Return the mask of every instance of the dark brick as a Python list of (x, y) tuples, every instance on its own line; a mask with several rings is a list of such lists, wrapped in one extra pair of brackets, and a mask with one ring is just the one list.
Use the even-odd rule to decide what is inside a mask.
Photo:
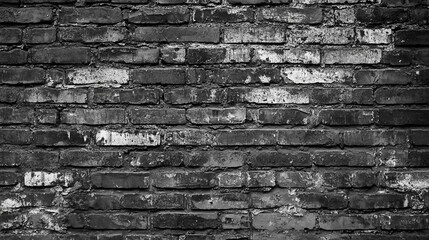
[(50, 169), (58, 167), (59, 154), (55, 152), (51, 152), (36, 150), (38, 151), (25, 151), (27, 152), (19, 151), (4, 151), (0, 152), (0, 166), (22, 166), (26, 168), (35, 169)]
[(377, 123), (381, 125), (395, 126), (410, 125), (429, 125), (429, 111), (427, 110), (402, 109), (379, 109), (379, 119)]
[(130, 78), (133, 83), (142, 84), (186, 84), (186, 74), (183, 69), (173, 68), (168, 69), (166, 68), (158, 68), (156, 69), (139, 69), (131, 70)]
[(86, 214), (68, 214), (68, 223), (71, 228), (79, 228), (96, 229), (100, 230), (105, 229), (117, 230), (120, 229), (148, 229), (148, 218), (146, 214), (138, 213), (125, 213), (103, 214), (90, 213)]
[(348, 204), (348, 200), (346, 194), (328, 193), (305, 192), (307, 193), (299, 193), (297, 197), (300, 206), (305, 209), (342, 209), (346, 208)]
[[(260, 17), (261, 19), (273, 22), (295, 23), (306, 24), (316, 24), (322, 22), (323, 16), (322, 8), (301, 8), (279, 7), (273, 8), (263, 8), (260, 13)], [(253, 1), (260, 1), (264, 2), (269, 0), (250, 0)], [(249, 1), (247, 0), (229, 0), (232, 1)], [(280, 2), (283, 0), (279, 0)], [(278, 0), (273, 0), (276, 1)]]
[(0, 29), (0, 43), (3, 44), (16, 44), (21, 42), (22, 36), (22, 30), (18, 28), (10, 28), (2, 27), (4, 28)]
[(339, 134), (337, 131), (329, 130), (317, 130), (295, 129), (288, 130), (280, 130), (278, 134), (278, 145), (288, 145), (292, 146), (303, 145), (324, 146), (322, 145), (329, 146), (333, 146), (339, 144)]
[(321, 173), (323, 181), (323, 185), (329, 188), (366, 188), (370, 187), (375, 186), (377, 182), (377, 178), (378, 174), (376, 172), (372, 172), (367, 170), (357, 171), (346, 171), (330, 171)]
[(185, 113), (185, 109), (161, 109), (139, 108), (130, 109), (130, 113), (129, 117), (132, 124), (164, 124), (168, 125), (181, 124), (185, 124), (186, 122)]
[(0, 8), (0, 23), (33, 23), (48, 22), (53, 20), (53, 9), (48, 7), (20, 8), (8, 8), (2, 7), (4, 8)]
[(395, 40), (395, 44), (401, 46), (425, 46), (429, 45), (429, 30), (404, 30), (396, 32)]
[(203, 27), (138, 27), (132, 36), (135, 41), (148, 42), (196, 42), (217, 43), (219, 42), (220, 34), (220, 29), (217, 27), (209, 27), (211, 28)]
[(121, 202), (121, 206), (125, 208), (134, 209), (184, 209), (186, 205), (186, 200), (185, 195), (172, 193), (173, 194), (165, 193), (159, 193), (155, 194), (127, 194), (122, 197)]
[(320, 216), (319, 221), (320, 228), (324, 230), (354, 230), (365, 229), (363, 230), (376, 229), (379, 225), (378, 218), (376, 215), (368, 214), (325, 214), (322, 216)]
[(136, 167), (150, 168), (154, 167), (175, 166), (179, 166), (190, 156), (184, 152), (175, 151), (153, 152), (149, 152), (145, 151), (143, 152), (134, 152), (130, 153), (131, 166)]
[(316, 215), (312, 213), (301, 214), (298, 216), (291, 215), (276, 212), (272, 213), (259, 213), (254, 215), (252, 220), (252, 224), (253, 228), (263, 230), (267, 230), (271, 232), (277, 232), (287, 230), (293, 230), (302, 231), (305, 229), (311, 229), (315, 228), (316, 220)]
[(22, 50), (16, 49), (8, 51), (0, 51), (0, 64), (10, 65), (14, 65), (25, 64), (27, 61), (27, 52)]
[(415, 131), (411, 131), (409, 138), (411, 143), (414, 145), (423, 146), (429, 146), (429, 132), (424, 130), (413, 130)]
[(284, 167), (297, 166), (310, 167), (311, 163), (310, 154), (306, 152), (300, 151), (286, 151), (255, 151), (251, 152), (249, 157), (247, 161), (251, 166), (256, 167)]
[(385, 146), (390, 145), (394, 146), (406, 143), (406, 136), (405, 132), (401, 131), (383, 130), (351, 130), (343, 132), (344, 142), (345, 146)]
[(191, 123), (196, 124), (239, 124), (243, 123), (246, 119), (246, 109), (242, 108), (193, 108), (186, 111), (186, 117)]
[(412, 215), (404, 214), (391, 214), (387, 215), (388, 214), (381, 216), (381, 228), (387, 230), (393, 230), (391, 229), (400, 230), (419, 230), (428, 229), (429, 223), (429, 215), (427, 214)]
[(349, 195), (350, 207), (352, 209), (388, 209), (393, 208), (398, 209), (410, 207), (411, 200), (409, 196), (403, 194), (389, 193), (378, 193), (374, 194), (362, 193), (353, 193)]
[(101, 61), (112, 62), (126, 63), (139, 64), (151, 64), (158, 63), (159, 55), (159, 49), (143, 48), (119, 48), (115, 47), (113, 48), (103, 48), (99, 50), (99, 56)]
[(323, 124), (330, 126), (361, 125), (369, 125), (373, 124), (376, 120), (377, 115), (377, 111), (371, 110), (359, 109), (355, 110), (347, 109), (337, 109), (333, 110), (322, 110), (319, 114), (319, 121)]
[(32, 63), (58, 64), (86, 64), (90, 62), (91, 58), (91, 52), (89, 48), (85, 47), (69, 47), (65, 48), (59, 47), (53, 48), (44, 48), (32, 49), (30, 52), (30, 58)]
[(14, 88), (13, 88), (4, 87), (0, 88), (0, 102), (7, 103), (15, 103), (20, 97), (20, 89)]
[(179, 48), (171, 47), (161, 48), (161, 58), (162, 62), (169, 64), (182, 64), (186, 62), (186, 50), (185, 48), (177, 47)]
[(39, 109), (37, 110), (36, 111), (36, 119), (37, 123), (44, 124), (56, 124), (58, 121), (58, 111), (55, 109)]
[(225, 130), (216, 132), (216, 136), (215, 145), (222, 146), (247, 146), (268, 145), (276, 145), (277, 141), (277, 131), (273, 130), (253, 129), (247, 129), (245, 130)]
[(309, 123), (310, 119), (310, 113), (302, 110), (296, 109), (271, 108), (267, 108), (263, 109), (259, 109), (258, 112), (259, 113), (258, 118), (258, 122), (264, 125), (274, 124), (277, 125), (305, 125)]
[(159, 213), (153, 216), (153, 227), (163, 229), (210, 229), (217, 228), (220, 224), (217, 213), (202, 213), (195, 212), (191, 213)]
[(385, 64), (389, 64), (395, 66), (407, 66), (411, 64), (412, 58), (412, 52), (407, 50), (394, 50), (392, 51), (383, 51), (382, 55), (382, 59), (381, 62)]
[(59, 38), (64, 41), (75, 42), (93, 43), (114, 42), (118, 42), (123, 41), (126, 35), (125, 29), (121, 28), (109, 27), (70, 27), (66, 28), (59, 28)]
[(163, 8), (157, 7), (153, 7), (149, 8), (142, 8), (138, 10), (140, 11), (134, 12), (127, 12), (125, 19), (131, 23), (144, 24), (178, 24), (185, 23), (189, 22), (190, 14), (189, 9), (182, 7), (161, 7)]
[(230, 168), (239, 167), (243, 166), (245, 159), (245, 154), (239, 151), (199, 151), (197, 152), (193, 152), (191, 155), (184, 159), (185, 165), (189, 167), (215, 167)]
[(101, 166), (110, 167), (117, 167), (122, 166), (123, 156), (122, 152), (110, 151), (95, 151), (73, 150), (65, 151), (61, 153), (60, 161), (63, 166), (86, 167), (97, 167)]
[(69, 7), (63, 7), (59, 13), (59, 18), (61, 23), (89, 23), (110, 24), (114, 24), (122, 21), (122, 16), (120, 8), (98, 7), (75, 8)]
[(77, 130), (35, 130), (34, 133), (34, 137), (33, 142), (38, 146), (84, 146), (90, 143), (90, 139), (89, 132)]
[(112, 210), (121, 208), (120, 201), (120, 196), (112, 194), (102, 194), (98, 193), (89, 195), (85, 193), (72, 193), (67, 199), (70, 206), (76, 209), (83, 210), (87, 210), (91, 209), (98, 210)]
[(375, 166), (376, 162), (375, 157), (375, 153), (366, 150), (362, 151), (356, 150), (342, 151), (344, 150), (317, 150), (312, 153), (312, 158), (315, 165), (328, 167), (329, 166), (359, 166), (364, 167)]
[(97, 103), (105, 103), (118, 104), (122, 103), (137, 104), (158, 104), (160, 97), (160, 91), (156, 89), (135, 88), (133, 89), (119, 89), (96, 88), (94, 91), (94, 101)]
[(356, 17), (357, 21), (364, 23), (371, 24), (381, 24), (400, 23), (404, 22), (408, 20), (408, 13), (406, 9), (400, 8), (372, 7), (374, 8), (356, 8)]
[[(18, 177), (17, 173), (10, 171), (1, 171), (0, 174), (0, 186), (5, 186), (16, 185), (18, 182)], [(4, 222), (2, 221), (0, 220), (0, 222)]]
[(357, 84), (364, 84), (362, 85), (371, 84), (377, 85), (398, 84), (406, 84), (410, 83), (412, 79), (411, 75), (410, 75), (406, 73), (402, 70), (361, 70), (356, 73), (354, 77), (356, 81)]
[(291, 205), (296, 204), (296, 197), (294, 193), (288, 190), (284, 189), (280, 189), (276, 188), (278, 189), (274, 189), (269, 192), (252, 192), (250, 193), (251, 203), (252, 207), (261, 209), (268, 208), (280, 207), (286, 205)]
[(232, 23), (245, 22), (249, 22), (253, 21), (254, 13), (252, 9), (248, 8), (228, 9), (230, 8), (204, 8), (202, 9), (195, 9), (193, 13), (192, 18), (194, 22), (203, 23)]
[(95, 188), (103, 188), (124, 189), (145, 189), (149, 187), (149, 174), (144, 172), (103, 172), (101, 173), (93, 173), (91, 176), (91, 182)]
[(155, 173), (152, 177), (154, 186), (158, 188), (164, 188), (171, 189), (169, 188), (180, 189), (186, 189), (211, 188), (217, 185), (216, 177), (213, 172), (184, 172), (176, 171), (172, 173)]
[(18, 67), (16, 68), (1, 68), (0, 71), (0, 82), (3, 84), (15, 85), (24, 84), (40, 84), (45, 83), (45, 72), (43, 69), (39, 68), (30, 68)]
[(56, 29), (54, 28), (32, 28), (30, 29), (26, 29), (24, 32), (24, 36), (23, 41), (27, 43), (38, 44), (47, 43), (51, 43), (55, 41), (56, 39)]
[(126, 124), (125, 114), (125, 110), (116, 108), (94, 109), (83, 109), (79, 108), (77, 109), (67, 109), (61, 112), (61, 122), (67, 124), (76, 124), (93, 125), (116, 124)]
[(190, 199), (191, 203), (191, 208), (194, 209), (208, 210), (223, 209), (245, 209), (249, 207), (248, 196), (244, 194), (234, 193), (227, 193), (223, 194), (195, 194), (191, 195)]
[(384, 87), (386, 88), (380, 88), (375, 91), (376, 102), (380, 104), (390, 104), (388, 105), (395, 104), (425, 104), (429, 103), (429, 88), (390, 88)]
[(0, 144), (24, 145), (29, 144), (30, 144), (32, 138), (32, 134), (31, 131), (23, 129), (0, 129)]

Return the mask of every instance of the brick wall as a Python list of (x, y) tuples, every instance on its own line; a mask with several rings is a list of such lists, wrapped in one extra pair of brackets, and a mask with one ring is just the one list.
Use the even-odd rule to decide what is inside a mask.
[(429, 0), (80, 0), (0, 0), (0, 240), (225, 240), (240, 239), (269, 240), (382, 240), (429, 239), (429, 120)]

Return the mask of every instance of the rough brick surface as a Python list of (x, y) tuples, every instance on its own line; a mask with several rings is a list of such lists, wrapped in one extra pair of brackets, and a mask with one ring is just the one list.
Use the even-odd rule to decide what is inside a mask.
[(0, 240), (331, 240), (383, 240), (428, 239), (429, 221), (429, 1), (425, 0), (0, 0)]

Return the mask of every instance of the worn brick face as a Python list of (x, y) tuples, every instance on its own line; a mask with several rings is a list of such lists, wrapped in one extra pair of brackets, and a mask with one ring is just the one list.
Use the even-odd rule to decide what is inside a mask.
[(429, 2), (424, 0), (67, 0), (0, 0), (0, 218), (0, 240), (292, 240), (382, 240), (427, 239), (429, 216), (429, 128)]

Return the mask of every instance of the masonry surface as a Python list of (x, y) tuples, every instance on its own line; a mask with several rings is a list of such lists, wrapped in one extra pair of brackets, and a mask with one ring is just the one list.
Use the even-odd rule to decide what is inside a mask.
[(429, 239), (429, 0), (420, 0), (0, 0), (0, 240), (284, 240), (382, 240)]

